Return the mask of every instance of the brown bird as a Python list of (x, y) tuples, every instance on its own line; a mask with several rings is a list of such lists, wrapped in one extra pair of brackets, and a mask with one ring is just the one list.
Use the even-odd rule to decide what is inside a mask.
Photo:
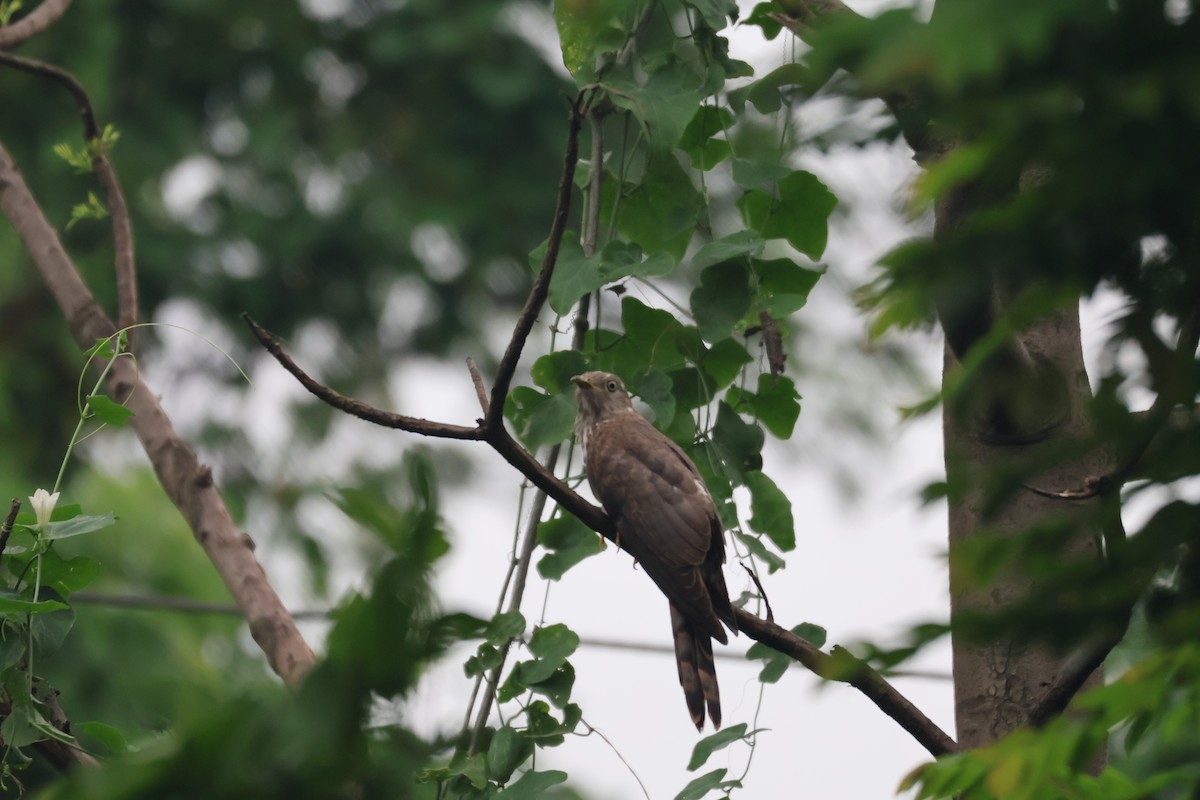
[(679, 678), (693, 723), (701, 731), (705, 718), (705, 706), (715, 729), (721, 725), (720, 703), (711, 639), (727, 644), (728, 640), (722, 622), (736, 634), (737, 626), (721, 567), (725, 560), (723, 528), (718, 511), (694, 463), (679, 446), (637, 413), (621, 380), (613, 374), (593, 371), (576, 376), (578, 412), (574, 432), (584, 449), (587, 474), (592, 490), (617, 526), (617, 544), (630, 553), (669, 600)]

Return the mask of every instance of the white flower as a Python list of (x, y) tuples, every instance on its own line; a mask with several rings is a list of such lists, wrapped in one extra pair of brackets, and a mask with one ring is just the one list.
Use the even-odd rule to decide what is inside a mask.
[(29, 499), (35, 513), (37, 522), (37, 527), (44, 530), (46, 526), (50, 523), (51, 516), (61, 493), (57, 492), (51, 494), (39, 487)]

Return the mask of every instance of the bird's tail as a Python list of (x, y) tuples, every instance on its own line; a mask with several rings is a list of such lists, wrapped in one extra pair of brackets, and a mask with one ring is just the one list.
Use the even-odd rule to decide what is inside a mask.
[(670, 608), (679, 680), (683, 690), (690, 715), (698, 730), (702, 730), (705, 719), (705, 706), (715, 730), (721, 726), (721, 713), (719, 693), (711, 637), (694, 627), (672, 603)]

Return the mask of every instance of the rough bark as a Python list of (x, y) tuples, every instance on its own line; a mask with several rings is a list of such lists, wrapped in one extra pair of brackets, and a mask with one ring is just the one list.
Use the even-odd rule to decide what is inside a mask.
[[(1041, 523), (1065, 519), (1079, 522), (1064, 555), (1098, 557), (1092, 531), (1084, 521), (1100, 499), (1072, 503), (1022, 490), (998, 509), (984, 515), (985, 494), (979, 479), (995, 470), (1030, 461), (1041, 451), (1061, 448), (1064, 442), (1082, 441), (1090, 437), (1091, 427), (1086, 407), (1090, 394), (1080, 342), (1078, 309), (1070, 309), (1030, 327), (1021, 337), (1023, 347), (1038, 363), (1052, 368), (1066, 380), (1065, 407), (1059, 419), (1025, 436), (996, 435), (988, 419), (947, 407), (944, 418), (946, 468), (949, 485), (969, 487), (951, 500), (949, 514), (950, 576), (952, 619), (964, 611), (1002, 611), (1036, 587), (1027, 576), (1009, 570), (990, 586), (975, 586), (955, 554), (964, 543), (979, 535), (1018, 535)], [(1026, 637), (1004, 636), (980, 642), (958, 631), (953, 634), (953, 664), (957, 738), (962, 749), (985, 745), (1027, 722), (1030, 713), (1069, 661), (1069, 654), (1032, 643)], [(1037, 479), (1056, 486), (1080, 486), (1109, 467), (1100, 453), (1058, 464)], [(948, 346), (944, 370), (949, 377), (959, 364)], [(1094, 685), (1103, 678), (1098, 669), (1084, 686)]]

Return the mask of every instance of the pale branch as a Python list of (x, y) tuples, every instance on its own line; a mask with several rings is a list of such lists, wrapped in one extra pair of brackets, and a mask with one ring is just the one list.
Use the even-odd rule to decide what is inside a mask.
[[(107, 196), (114, 243), (114, 258), (118, 303), (118, 326), (124, 330), (136, 324), (140, 316), (132, 228), (129, 210), (115, 170), (109, 160), (102, 141), (102, 136), (90, 98), (83, 84), (69, 72), (53, 65), (35, 60), (0, 52), (0, 63), (51, 81), (65, 88), (76, 102), (83, 122), (85, 142), (91, 151), (92, 167)], [(129, 335), (131, 343), (134, 337), (132, 331)]]
[(7, 26), (0, 27), (0, 50), (11, 50), (20, 46), (33, 36), (44, 30), (56, 22), (65, 12), (70, 4), (71, 0), (44, 0), (36, 8), (19, 20)]
[(578, 137), (584, 116), (594, 94), (586, 98), (583, 92), (572, 101), (569, 118), (569, 128), (563, 170), (558, 190), (554, 215), (541, 267), (524, 306), (518, 317), (509, 343), (498, 365), (491, 392), (490, 408), (485, 418), (485, 427), (492, 430), (502, 429), (504, 405), (522, 351), (548, 295), (550, 283), (568, 219), (575, 171), (578, 159)]
[(469, 356), (466, 360), (467, 367), (472, 380), (481, 409), (482, 414), (486, 417), (489, 406), (488, 394), (484, 384), (482, 376), (474, 359)]
[(1027, 721), (1031, 727), (1040, 728), (1062, 713), (1092, 675), (1103, 666), (1109, 654), (1123, 640), (1131, 615), (1127, 614), (1123, 625), (1113, 631), (1112, 635), (1072, 656), (1062, 667), (1037, 704), (1029, 713)]
[(815, 674), (825, 679), (846, 683), (857, 689), (910, 734), (932, 755), (936, 757), (958, 751), (957, 743), (871, 667), (842, 648), (835, 646), (833, 655), (824, 652), (808, 641), (772, 622), (762, 619), (743, 609), (735, 609), (739, 631), (760, 642), (794, 659)]
[[(200, 463), (192, 447), (177, 434), (154, 393), (144, 383), (132, 359), (118, 357), (110, 369), (109, 392), (134, 412), (129, 421), (169, 498), (177, 506), (248, 621), (251, 632), (273, 668), (289, 686), (296, 687), (314, 663), (314, 656), (253, 554), (253, 543), (237, 526), (214, 483), (210, 469)], [(96, 340), (113, 335), (115, 328), (68, 257), (54, 228), (49, 224), (6, 149), (0, 143), (0, 210), (7, 216), (67, 320), (76, 342), (83, 348), (90, 348)]]
[(302, 386), (319, 399), (334, 408), (374, 424), (432, 437), (465, 440), (477, 440), (482, 438), (481, 428), (475, 426), (465, 426), (433, 422), (425, 419), (388, 412), (344, 395), (312, 378), (288, 355), (277, 338), (257, 323), (248, 314), (242, 313), (243, 319), (262, 345)]

